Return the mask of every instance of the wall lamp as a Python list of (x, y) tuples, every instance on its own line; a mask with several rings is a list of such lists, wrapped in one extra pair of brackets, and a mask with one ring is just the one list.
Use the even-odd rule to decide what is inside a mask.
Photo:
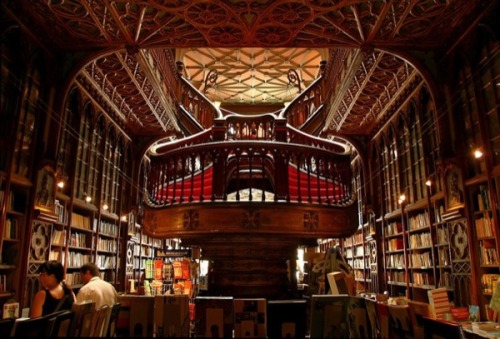
[(403, 204), (406, 200), (406, 196), (404, 193), (400, 195), (399, 198), (398, 202), (399, 204)]

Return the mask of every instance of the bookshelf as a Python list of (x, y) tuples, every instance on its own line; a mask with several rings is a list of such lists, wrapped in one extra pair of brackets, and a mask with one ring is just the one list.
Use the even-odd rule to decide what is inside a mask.
[(371, 290), (371, 277), (370, 273), (371, 267), (371, 259), (370, 255), (371, 251), (370, 246), (370, 241), (373, 240), (368, 224), (364, 224), (362, 227), (361, 225), (354, 235), (342, 241), (343, 251), (345, 260), (349, 264), (353, 271), (354, 278), (357, 284), (357, 287), (366, 290)]
[(468, 204), (469, 218), (471, 225), (472, 235), (474, 240), (472, 247), (476, 255), (475, 261), (477, 265), (477, 283), (479, 287), (479, 302), (481, 307), (481, 311), (485, 312), (490, 301), (500, 275), (499, 239), (500, 235), (498, 231), (498, 207), (496, 203), (496, 196), (498, 193), (498, 183), (499, 177), (494, 175), (489, 180), (487, 175), (481, 174), (465, 181), (468, 193)]
[(432, 204), (434, 213), (434, 217), (432, 221), (434, 232), (435, 265), (436, 269), (436, 288), (444, 288), (450, 292), (453, 290), (452, 277), (452, 265), (450, 245), (450, 232), (448, 224), (444, 218), (445, 214), (444, 194), (438, 194), (437, 196), (432, 198)]
[(406, 215), (408, 244), (408, 264), (410, 284), (412, 288), (412, 298), (418, 301), (425, 301), (427, 293), (422, 290), (435, 289), (437, 277), (436, 273), (434, 253), (434, 245), (433, 236), (431, 230), (431, 221), (429, 211), (426, 206), (412, 211), (408, 211)]
[(77, 285), (81, 284), (79, 271), (81, 266), (87, 262), (93, 262), (98, 264), (95, 260), (95, 255), (94, 250), (96, 247), (96, 233), (98, 220), (95, 219), (96, 207), (83, 201), (73, 198), (72, 212), (70, 218), (67, 255), (66, 266), (66, 278), (69, 284), (73, 285)]
[(25, 232), (27, 219), (27, 205), (29, 193), (32, 185), (27, 179), (14, 174), (10, 176), (9, 182), (5, 172), (0, 172), (0, 206), (5, 203), (5, 217), (0, 237), (0, 308), (8, 299), (13, 298), (19, 300), (19, 292), (18, 287), (20, 276), (19, 266), (22, 259), (22, 241)]
[(386, 282), (390, 295), (397, 296), (406, 295), (407, 284), (406, 245), (405, 234), (401, 217), (398, 213), (393, 215), (388, 215), (384, 218), (383, 235), (383, 243), (384, 249), (383, 253), (384, 257), (384, 265)]

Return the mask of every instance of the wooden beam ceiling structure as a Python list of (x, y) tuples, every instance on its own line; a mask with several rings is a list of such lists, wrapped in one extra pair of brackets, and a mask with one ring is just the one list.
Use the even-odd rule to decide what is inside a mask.
[[(170, 69), (175, 74), (176, 61), (182, 61), (191, 82), (211, 99), (226, 104), (260, 105), (265, 104), (284, 104), (298, 94), (299, 90), (291, 86), (285, 75), (289, 68), (296, 71), (304, 88), (317, 77), (321, 59), (329, 62), (337, 74), (328, 94), (329, 108), (322, 130), (353, 136), (371, 136), (394, 112), (394, 104), (416, 77), (423, 77), (412, 57), (419, 53), (433, 51), (446, 52), (447, 41), (455, 41), (486, 8), (488, 1), (472, 0), (319, 0), (297, 1), (282, 0), (218, 1), (171, 1), (73, 0), (57, 1), (35, 0), (3, 1), (2, 8), (22, 24), (39, 33), (37, 37), (47, 48), (85, 56), (86, 63), (73, 71), (77, 82), (99, 98), (101, 105), (132, 139), (154, 135), (159, 137), (179, 130), (176, 122), (173, 96), (168, 92), (169, 83), (157, 69)], [(145, 50), (165, 50), (165, 59), (150, 61)], [(337, 50), (347, 50), (349, 56), (344, 64), (332, 63)], [(208, 88), (205, 80), (209, 71), (217, 72), (220, 82)]]

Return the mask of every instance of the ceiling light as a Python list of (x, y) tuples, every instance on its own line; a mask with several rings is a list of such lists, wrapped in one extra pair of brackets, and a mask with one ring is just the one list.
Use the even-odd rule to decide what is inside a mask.
[(480, 148), (477, 148), (474, 152), (474, 157), (477, 159), (481, 158), (483, 155), (483, 153)]

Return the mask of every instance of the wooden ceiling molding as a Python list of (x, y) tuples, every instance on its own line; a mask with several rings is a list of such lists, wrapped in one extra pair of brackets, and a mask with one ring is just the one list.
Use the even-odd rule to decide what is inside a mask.
[[(170, 91), (172, 74), (176, 75), (175, 61), (182, 61), (192, 84), (213, 100), (228, 104), (264, 105), (285, 103), (295, 96), (318, 76), (320, 61), (325, 60), (334, 64), (336, 75), (331, 84), (327, 99), (329, 107), (323, 130), (348, 135), (373, 135), (395, 112), (402, 95), (423, 78), (419, 71), (402, 57), (416, 51), (447, 51), (449, 41), (455, 41), (493, 2), (481, 0), (321, 0), (292, 1), (284, 0), (128, 1), (124, 0), (8, 0), (2, 2), (2, 10), (32, 31), (47, 48), (95, 58), (77, 74), (76, 81), (89, 92), (100, 96), (99, 100), (106, 111), (133, 139), (153, 135), (159, 136), (177, 131), (175, 99)], [(337, 49), (346, 50), (348, 58), (338, 62), (331, 59)], [(301, 89), (286, 76), (290, 70), (297, 73)], [(209, 86), (205, 80), (210, 72), (217, 75), (217, 81)], [(181, 55), (181, 60), (172, 60)]]

